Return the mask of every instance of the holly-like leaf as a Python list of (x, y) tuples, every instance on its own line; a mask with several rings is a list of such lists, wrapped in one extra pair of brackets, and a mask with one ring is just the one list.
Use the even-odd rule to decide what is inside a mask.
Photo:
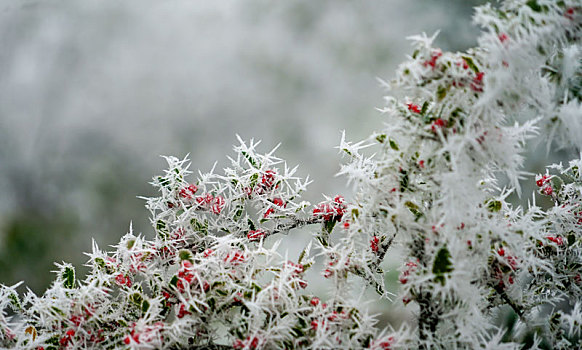
[(432, 272), (436, 275), (435, 280), (439, 282), (444, 286), (445, 280), (445, 273), (449, 273), (449, 272), (453, 271), (453, 266), (450, 259), (451, 255), (446, 246), (440, 249), (437, 253), (434, 262)]

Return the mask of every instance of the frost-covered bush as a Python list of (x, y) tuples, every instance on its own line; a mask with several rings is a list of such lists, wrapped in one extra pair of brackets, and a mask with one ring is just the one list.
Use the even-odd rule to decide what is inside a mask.
[[(414, 37), (415, 52), (398, 70), (385, 106), (386, 127), (363, 142), (351, 143), (342, 138), (340, 149), (349, 158), (341, 171), (357, 189), (352, 200), (335, 195), (314, 206), (300, 199), (309, 181), (299, 177), (272, 153), (259, 154), (254, 143), (239, 142), (230, 166), (221, 172), (200, 173), (197, 179), (191, 179), (187, 161), (167, 156), (168, 169), (151, 183), (159, 190), (159, 197), (146, 199), (155, 235), (151, 240), (130, 231), (110, 253), (95, 245), (88, 257), (91, 271), (85, 279), (76, 279), (73, 266), (60, 263), (55, 282), (41, 297), (28, 292), (21, 301), (13, 286), (0, 289), (0, 339), (4, 347), (39, 349), (110, 348), (226, 348), (242, 349), (277, 348), (360, 348), (383, 349), (418, 348), (575, 348), (581, 345), (582, 321), (582, 159), (552, 166), (535, 178), (523, 171), (523, 150), (533, 136), (545, 140), (550, 147), (582, 149), (582, 46), (582, 5), (579, 1), (515, 0), (479, 8), (474, 19), (485, 28), (478, 47), (465, 53), (442, 53), (427, 36)], [(375, 320), (352, 294), (364, 288), (374, 288), (381, 297), (387, 297), (382, 261), (398, 246), (405, 252), (399, 279), (402, 288), (397, 300), (416, 310), (416, 320), (397, 329), (377, 329)], [(288, 257), (276, 236), (307, 225), (314, 237), (298, 257)], [(506, 199), (513, 191), (521, 194), (520, 180), (535, 181), (539, 189), (526, 209), (509, 204)], [(332, 292), (318, 296), (307, 293), (307, 269), (318, 269)], [(518, 317), (511, 327), (500, 326), (496, 318), (508, 308)], [(537, 195), (549, 197), (555, 205), (543, 209), (535, 203)]]

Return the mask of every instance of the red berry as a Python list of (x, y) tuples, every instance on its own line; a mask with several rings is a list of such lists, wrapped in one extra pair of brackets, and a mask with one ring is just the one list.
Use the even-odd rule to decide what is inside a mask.
[(553, 193), (553, 189), (552, 187), (548, 185), (549, 186), (547, 186), (542, 189), (542, 193), (546, 195), (551, 196)]
[(265, 212), (263, 216), (263, 218), (267, 218), (268, 216), (274, 212), (274, 209), (272, 208), (268, 208)]
[(407, 106), (409, 111), (416, 113), (421, 113), (421, 110), (419, 106), (415, 104), (411, 103), (408, 103)]
[(206, 249), (203, 253), (204, 257), (208, 257), (213, 254), (214, 251), (211, 249)]
[(423, 64), (425, 67), (430, 66), (434, 69), (435, 68), (437, 59), (442, 56), (442, 52), (439, 50), (435, 50), (432, 54), (430, 60), (425, 61)]
[(286, 206), (285, 202), (280, 198), (277, 197), (272, 200), (273, 204), (277, 205), (278, 206), (282, 207)]
[(186, 305), (184, 304), (180, 304), (179, 310), (176, 316), (179, 318), (182, 318), (186, 316), (187, 315), (191, 315), (192, 313), (188, 311)]
[(560, 236), (555, 237), (553, 236), (547, 236), (546, 238), (551, 241), (555, 243), (559, 246), (563, 245), (564, 242), (562, 237)]
[(436, 133), (438, 129), (444, 128), (446, 125), (446, 121), (440, 118), (438, 118), (433, 122), (431, 126), (431, 130)]
[(243, 349), (245, 346), (243, 341), (239, 339), (236, 339), (233, 343), (233, 348), (236, 349)]
[(537, 176), (536, 185), (539, 187), (541, 187), (549, 181), (550, 177), (548, 175), (544, 175), (540, 177), (539, 175)]
[(260, 229), (259, 229), (257, 230), (252, 230), (248, 232), (247, 237), (250, 241), (258, 241), (263, 238), (265, 237), (266, 232)]
[(261, 186), (264, 190), (268, 190), (272, 188), (275, 183), (275, 178), (276, 172), (273, 170), (268, 170), (262, 175), (261, 182)]
[(471, 89), (477, 92), (482, 92), (483, 90), (483, 81), (484, 73), (479, 71), (473, 79), (472, 83), (471, 84)]
[(118, 274), (115, 279), (118, 285), (125, 285), (126, 283), (126, 277), (122, 274)]
[(370, 246), (371, 250), (375, 253), (377, 253), (379, 249), (379, 245), (378, 245), (380, 240), (379, 239), (377, 236), (373, 236), (373, 237), (370, 241)]
[(216, 196), (214, 199), (214, 203), (213, 203), (211, 208), (211, 212), (217, 215), (220, 214), (225, 205), (225, 201), (223, 197), (221, 196)]
[(192, 199), (194, 194), (196, 193), (198, 189), (196, 185), (192, 184), (191, 184), (185, 188), (181, 189), (179, 192), (180, 197), (184, 198), (185, 199), (190, 200)]

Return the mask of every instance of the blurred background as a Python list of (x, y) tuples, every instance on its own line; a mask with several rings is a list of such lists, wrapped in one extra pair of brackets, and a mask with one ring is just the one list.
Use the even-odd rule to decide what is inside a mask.
[(53, 262), (67, 260), (78, 266), (87, 260), (81, 252), (90, 250), (92, 236), (104, 247), (117, 242), (133, 221), (134, 230), (151, 236), (148, 214), (138, 196), (156, 195), (147, 182), (166, 165), (159, 155), (191, 156), (193, 170), (209, 170), (216, 160), (220, 169), (236, 140), (235, 135), (263, 140), (262, 150), (266, 152), (281, 142), (278, 154), (292, 165), (300, 164), (299, 174), (315, 180), (305, 198), (317, 203), (323, 194), (350, 193), (343, 178), (335, 178), (340, 158), (335, 148), (344, 129), (351, 140), (359, 140), (381, 126), (382, 118), (375, 108), (383, 105), (383, 92), (376, 78), (390, 79), (396, 67), (411, 51), (405, 37), (423, 32), (431, 34), (440, 29), (437, 45), (446, 50), (463, 50), (476, 45), (477, 29), (471, 25), (472, 7), (485, 2), (476, 0), (378, 0), (204, 1), (152, 0), (59, 0), (27, 1), (0, 0), (0, 209), (0, 283), (12, 284), (22, 280), (34, 291), (41, 294), (52, 279)]

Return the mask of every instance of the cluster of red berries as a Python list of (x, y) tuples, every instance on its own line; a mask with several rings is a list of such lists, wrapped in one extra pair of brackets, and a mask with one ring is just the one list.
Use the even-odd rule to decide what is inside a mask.
[(509, 255), (506, 256), (505, 248), (501, 247), (497, 250), (498, 255), (501, 257), (505, 257), (506, 262), (509, 267), (514, 271), (518, 269), (518, 262), (515, 256), (507, 254)]
[(72, 341), (72, 336), (73, 338), (76, 332), (74, 331), (76, 330), (70, 329), (68, 330), (67, 330), (64, 336), (60, 338), (59, 343), (62, 346), (66, 346), (68, 343)]
[(392, 350), (391, 346), (393, 345), (394, 341), (394, 337), (389, 337), (385, 340), (377, 341), (371, 343), (369, 347), (369, 349), (374, 350)]
[(260, 342), (259, 338), (257, 337), (252, 337), (248, 336), (244, 341), (239, 339), (236, 339), (233, 344), (233, 348), (236, 349), (255, 349), (259, 348)]
[(186, 316), (186, 315), (190, 315), (192, 314), (189, 310), (188, 312), (188, 308), (185, 304), (181, 303), (179, 307), (177, 314), (176, 312), (176, 317), (178, 318), (182, 318)]
[(293, 278), (294, 277), (299, 277), (304, 271), (304, 266), (301, 264), (297, 264), (291, 261), (287, 261), (284, 265), (284, 268), (287, 269), (291, 270)]
[(441, 50), (437, 49), (432, 52), (431, 57), (430, 59), (423, 62), (423, 66), (426, 67), (430, 66), (433, 70), (436, 66), (436, 63), (438, 59), (438, 58), (442, 56), (442, 54)]
[(432, 122), (431, 127), (432, 132), (437, 133), (438, 130), (441, 129), (445, 128), (447, 124), (446, 121), (440, 118), (438, 118)]
[(194, 196), (195, 192), (196, 193), (198, 189), (197, 185), (191, 184), (186, 187), (180, 190), (179, 192), (179, 196), (184, 199), (187, 200), (192, 200)]
[(135, 329), (136, 324), (134, 323), (131, 331), (129, 335), (124, 338), (124, 344), (129, 345), (132, 341), (138, 344), (143, 343), (149, 345), (146, 347), (152, 347), (148, 343), (152, 341), (156, 338), (161, 338), (162, 336), (160, 332), (164, 326), (163, 322), (159, 321), (150, 326), (144, 328), (140, 334)]
[[(279, 207), (285, 208), (287, 204), (281, 198), (277, 197), (276, 197), (271, 200), (273, 204)], [(276, 210), (272, 207), (271, 207), (267, 209), (264, 214), (263, 217), (266, 218)]]
[[(192, 262), (185, 260), (181, 262), (181, 267), (178, 273), (178, 280), (176, 286), (179, 292), (182, 293), (194, 282), (195, 278), (194, 270)], [(210, 284), (206, 281), (202, 281), (200, 285), (202, 291), (207, 292), (210, 288)]]
[(247, 236), (248, 240), (253, 241), (258, 241), (265, 237), (266, 233), (265, 231), (261, 229), (256, 229), (258, 230), (252, 230), (248, 232)]
[(571, 7), (566, 10), (564, 15), (567, 19), (571, 20), (575, 19), (574, 18), (575, 9)]
[(471, 89), (476, 92), (483, 92), (483, 84), (484, 72), (477, 72), (471, 83)]
[[(317, 319), (312, 320), (310, 324), (312, 329), (316, 332), (318, 328), (322, 328), (326, 330), (329, 329), (329, 322), (335, 322), (343, 320), (346, 320), (350, 318), (350, 313), (345, 310), (340, 311), (342, 312), (333, 311), (325, 317)], [(327, 305), (323, 304), (323, 308), (325, 309)]]
[(321, 217), (325, 221), (341, 221), (342, 217), (345, 213), (347, 209), (343, 196), (336, 196), (332, 202), (325, 202), (319, 203), (315, 209), (313, 209), (313, 215), (317, 217)]
[(214, 250), (209, 248), (205, 250), (204, 249), (203, 255), (206, 259), (207, 258), (213, 254), (214, 252)]
[[(314, 297), (310, 300), (310, 304), (315, 307), (319, 305), (320, 303), (320, 299), (318, 297)], [(327, 306), (327, 304), (326, 303), (322, 303), (322, 308), (326, 308)]]
[(379, 246), (380, 240), (378, 236), (373, 236), (373, 237), (370, 241), (370, 247), (373, 252), (376, 253), (379, 251)]
[[(330, 254), (330, 260), (327, 265), (329, 267), (324, 270), (324, 274), (322, 275), (326, 278), (329, 278), (334, 275), (334, 271), (333, 267), (337, 265), (338, 261), (337, 256), (334, 254)], [(344, 268), (348, 268), (350, 264), (350, 260), (348, 256), (344, 264)]]
[(550, 196), (553, 194), (553, 189), (550, 183), (551, 176), (547, 175), (543, 175), (543, 176), (538, 175), (537, 177), (536, 175), (536, 185), (541, 188), (541, 193)]
[(505, 280), (510, 284), (510, 285), (514, 283), (514, 277), (513, 279), (514, 272), (519, 268), (517, 259), (514, 255), (506, 254), (505, 248), (501, 247), (497, 249), (497, 253), (502, 259), (502, 263), (507, 266), (511, 269), (507, 274), (507, 278), (505, 279), (505, 274), (499, 266), (495, 265), (493, 269), (493, 274), (497, 280), (500, 288), (505, 288)]
[(248, 198), (252, 198), (253, 193), (263, 194), (279, 187), (279, 185), (277, 182), (277, 172), (274, 170), (266, 170), (261, 176), (260, 182), (255, 186), (247, 187), (243, 188), (245, 193)]
[(412, 103), (408, 103), (407, 106), (409, 111), (419, 114), (421, 113), (421, 110), (419, 106), (417, 105)]
[(552, 242), (560, 246), (564, 244), (564, 241), (562, 237), (560, 236), (548, 236), (545, 238)]
[(405, 270), (403, 270), (399, 278), (399, 282), (402, 284), (406, 284), (408, 282), (408, 278), (412, 272), (414, 272), (418, 266), (417, 263), (413, 262), (410, 261), (405, 264)]
[(209, 210), (216, 215), (220, 214), (223, 209), (225, 205), (225, 201), (222, 196), (218, 196), (214, 197), (211, 193), (206, 193), (205, 195), (199, 196), (195, 198), (195, 199), (199, 206), (205, 209)]
[(235, 266), (238, 265), (246, 260), (246, 256), (245, 256), (244, 252), (243, 252), (239, 250), (235, 250), (231, 252), (224, 258), (224, 263), (229, 263)]
[(115, 279), (116, 283), (121, 286), (124, 285), (128, 286), (126, 287), (131, 287), (132, 283), (130, 277), (121, 273), (115, 277)]

